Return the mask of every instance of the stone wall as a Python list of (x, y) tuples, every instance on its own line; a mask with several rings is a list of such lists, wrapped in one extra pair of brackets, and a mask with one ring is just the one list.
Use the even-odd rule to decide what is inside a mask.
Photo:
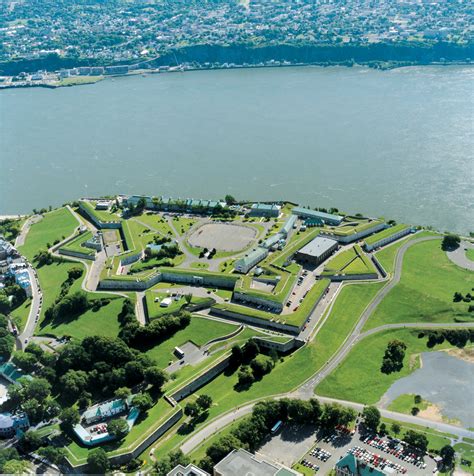
[(60, 248), (57, 252), (61, 255), (71, 256), (76, 258), (90, 260), (95, 261), (95, 254), (93, 255), (88, 254), (75, 251), (69, 250), (62, 248)]

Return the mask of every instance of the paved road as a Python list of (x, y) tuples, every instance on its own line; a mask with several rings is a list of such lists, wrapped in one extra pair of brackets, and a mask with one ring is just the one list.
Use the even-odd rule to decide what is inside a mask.
[(30, 265), (28, 268), (32, 292), (32, 299), (27, 322), (23, 331), (17, 338), (17, 349), (22, 350), (26, 347), (27, 343), (31, 338), (33, 336), (39, 315), (41, 311), (42, 296), (35, 271)]
[[(370, 334), (386, 329), (401, 327), (416, 327), (418, 323), (400, 324), (388, 324), (361, 334), (362, 329), (369, 318), (383, 299), (400, 280), (404, 255), (408, 248), (422, 242), (440, 238), (436, 237), (425, 237), (407, 242), (399, 249), (397, 253), (393, 277), (380, 291), (364, 311), (352, 333), (345, 342), (339, 351), (322, 370), (317, 373), (294, 392), (282, 395), (303, 398), (310, 398), (315, 396), (314, 391), (315, 385), (332, 372), (343, 360), (357, 341)], [(194, 434), (181, 445), (181, 449), (184, 453), (188, 453), (198, 446), (203, 441), (238, 418), (251, 412), (255, 401), (218, 417), (201, 430)], [(422, 419), (416, 416), (401, 414), (382, 409), (381, 414), (386, 417), (395, 419), (403, 422), (423, 425), (437, 430), (451, 433), (460, 437), (474, 438), (474, 432), (460, 427)], [(323, 402), (337, 402), (355, 409), (359, 411), (364, 408), (362, 404), (317, 396)], [(474, 327), (471, 323), (449, 324), (445, 325), (438, 323), (433, 324), (424, 323), (417, 326), (422, 327)]]
[(452, 262), (461, 267), (470, 271), (474, 271), (474, 261), (472, 261), (467, 257), (466, 252), (467, 249), (474, 249), (474, 244), (463, 240), (460, 245), (457, 249), (453, 251), (449, 251), (446, 253), (448, 257)]

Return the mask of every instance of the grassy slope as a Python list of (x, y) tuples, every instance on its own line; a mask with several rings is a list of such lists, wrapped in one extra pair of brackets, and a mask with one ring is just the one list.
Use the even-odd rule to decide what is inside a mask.
[(10, 316), (12, 317), (18, 328), (21, 332), (26, 324), (30, 310), (31, 302), (32, 302), (30, 298), (27, 298), (22, 304), (12, 311), (10, 312)]
[(41, 221), (31, 226), (26, 238), (25, 245), (19, 248), (19, 251), (31, 261), (38, 251), (46, 249), (48, 242), (51, 246), (55, 240), (60, 240), (67, 237), (72, 234), (78, 223), (74, 216), (65, 208), (61, 208), (45, 214)]
[(474, 249), (467, 249), (466, 254), (466, 255), (469, 260), (474, 261)]
[(59, 322), (50, 322), (46, 325), (40, 328), (38, 335), (51, 334), (58, 336), (69, 335), (77, 339), (82, 339), (90, 335), (112, 337), (117, 337), (120, 327), (117, 317), (122, 307), (123, 299), (119, 298), (115, 298), (107, 305), (101, 308), (96, 312), (90, 310), (74, 319), (70, 320), (64, 319)]
[[(402, 329), (385, 331), (369, 336), (354, 346), (350, 353), (334, 372), (321, 382), (317, 389), (317, 394), (368, 404), (375, 404), (395, 381), (410, 374), (414, 370), (419, 367), (419, 359), (410, 356), (431, 350), (426, 346), (426, 338), (419, 339), (417, 330)], [(395, 339), (403, 341), (407, 346), (406, 353), (402, 370), (388, 375), (380, 372), (383, 356), (388, 342)], [(433, 350), (437, 350), (449, 347), (449, 343), (445, 343), (437, 347)]]
[(440, 247), (441, 240), (435, 240), (417, 244), (407, 250), (404, 259), (401, 279), (398, 285), (392, 289), (379, 306), (366, 324), (366, 328), (372, 328), (388, 323), (417, 322), (444, 322), (467, 321), (470, 317), (465, 303), (452, 303), (454, 291), (468, 292), (474, 285), (474, 273), (461, 269), (450, 261)]
[(189, 325), (176, 333), (171, 337), (148, 351), (147, 354), (155, 360), (160, 367), (166, 367), (171, 359), (173, 361), (177, 359), (173, 354), (174, 347), (179, 346), (189, 341), (191, 341), (200, 347), (212, 339), (229, 334), (239, 327), (236, 325), (223, 323), (209, 319), (193, 316)]

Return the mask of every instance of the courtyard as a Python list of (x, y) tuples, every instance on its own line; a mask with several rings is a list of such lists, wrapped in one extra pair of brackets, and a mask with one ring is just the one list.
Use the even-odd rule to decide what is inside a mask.
[(195, 247), (211, 249), (216, 248), (216, 250), (228, 252), (237, 252), (245, 249), (250, 246), (257, 236), (257, 230), (248, 226), (234, 224), (214, 223), (206, 223), (198, 228), (189, 236), (188, 241), (191, 246)]

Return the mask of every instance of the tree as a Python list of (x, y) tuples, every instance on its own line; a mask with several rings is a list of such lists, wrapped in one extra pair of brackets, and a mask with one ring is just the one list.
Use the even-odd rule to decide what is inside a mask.
[(26, 352), (18, 352), (20, 351), (14, 353), (12, 361), (22, 370), (26, 373), (31, 373), (35, 371), (37, 367), (37, 358), (34, 354)]
[(260, 379), (266, 374), (270, 373), (273, 368), (274, 364), (273, 360), (269, 357), (262, 354), (258, 354), (250, 363), (250, 366), (254, 375), (255, 379)]
[(69, 280), (73, 281), (81, 277), (83, 273), (83, 269), (80, 267), (75, 267), (77, 266), (70, 268), (68, 271), (68, 276)]
[(51, 446), (47, 446), (39, 449), (38, 454), (45, 458), (50, 462), (56, 465), (62, 464), (64, 461), (66, 456), (66, 452), (64, 448), (57, 447)]
[(81, 370), (70, 370), (60, 378), (60, 384), (62, 391), (63, 396), (70, 400), (75, 401), (87, 386), (88, 384), (88, 375), (85, 371)]
[(193, 297), (191, 293), (186, 293), (184, 297), (187, 304), (188, 306), (191, 302), (192, 300), (192, 296)]
[(24, 451), (29, 452), (37, 450), (42, 444), (42, 439), (37, 431), (30, 430), (23, 434), (20, 439), (20, 444)]
[(419, 395), (415, 395), (414, 398), (414, 403), (418, 405), (419, 404), (422, 402), (422, 397)]
[(445, 251), (451, 251), (457, 249), (459, 246), (461, 241), (459, 236), (454, 234), (449, 234), (444, 236), (442, 243), (442, 249)]
[(398, 435), (400, 433), (401, 429), (400, 425), (396, 423), (393, 423), (391, 426), (392, 432), (396, 435)]
[(127, 387), (121, 387), (117, 389), (116, 389), (114, 393), (114, 396), (117, 398), (125, 400), (126, 399), (131, 395), (131, 390)]
[(121, 418), (117, 418), (119, 419), (114, 419), (110, 421), (107, 425), (107, 430), (110, 435), (116, 437), (114, 438), (120, 439), (124, 438), (129, 431), (129, 427), (126, 421), (127, 420), (125, 420)]
[(148, 383), (157, 388), (160, 389), (168, 379), (168, 375), (157, 366), (146, 368), (144, 373), (145, 379)]
[(238, 374), (238, 384), (243, 386), (247, 385), (251, 385), (254, 381), (254, 375), (252, 371), (249, 366), (244, 365), (239, 369)]
[(403, 367), (403, 361), (405, 354), (406, 344), (398, 340), (393, 340), (388, 343), (383, 359), (381, 370), (382, 373), (389, 374), (393, 372), (399, 372)]
[(446, 445), (442, 447), (440, 451), (440, 455), (443, 459), (443, 466), (446, 468), (452, 468), (454, 461), (455, 455), (455, 451), (453, 447), (449, 445)]
[(88, 468), (90, 474), (105, 474), (110, 468), (110, 463), (107, 457), (106, 451), (102, 448), (98, 448), (90, 451), (87, 458)]
[(424, 434), (418, 433), (412, 430), (408, 430), (405, 434), (403, 440), (408, 444), (413, 447), (418, 449), (423, 452), (426, 452), (428, 446), (428, 442), (427, 438)]
[(145, 412), (152, 407), (153, 403), (151, 396), (147, 393), (140, 393), (135, 396), (132, 401), (132, 405), (138, 408), (140, 411)]
[(243, 359), (245, 362), (249, 362), (258, 355), (260, 351), (259, 347), (257, 343), (251, 339), (243, 346), (242, 351), (243, 355)]
[(191, 462), (190, 458), (183, 454), (181, 450), (171, 451), (171, 452), (162, 458), (161, 458), (155, 463), (154, 468), (156, 476), (165, 476), (174, 468), (179, 464), (186, 466)]
[(25, 460), (19, 460), (13, 459), (6, 462), (3, 467), (3, 474), (23, 475), (27, 473), (30, 467), (30, 463)]
[(185, 415), (186, 415), (192, 418), (196, 418), (199, 414), (200, 413), (200, 409), (199, 405), (195, 402), (188, 402), (185, 407), (184, 410)]
[(10, 309), (10, 302), (8, 298), (5, 293), (0, 293), (0, 312), (3, 313), (9, 313)]
[(207, 457), (208, 455), (214, 464), (215, 464), (224, 458), (229, 453), (233, 450), (240, 448), (243, 446), (241, 441), (231, 434), (224, 436), (214, 443), (209, 446), (206, 451)]
[(225, 201), (227, 205), (235, 205), (237, 202), (235, 198), (232, 195), (228, 194), (225, 197)]
[(196, 403), (200, 408), (202, 411), (209, 409), (211, 406), (213, 401), (211, 397), (207, 395), (203, 394), (204, 395), (199, 395), (196, 401)]
[(75, 425), (79, 423), (80, 419), (80, 415), (77, 409), (71, 407), (63, 409), (59, 416), (61, 423), (61, 428), (64, 431), (70, 431)]
[(362, 416), (364, 420), (364, 424), (366, 428), (376, 433), (378, 427), (380, 423), (381, 415), (379, 410), (374, 406), (366, 406), (363, 411)]
[(232, 346), (231, 350), (230, 365), (234, 367), (237, 367), (242, 361), (243, 357), (243, 353), (241, 347), (236, 344)]

